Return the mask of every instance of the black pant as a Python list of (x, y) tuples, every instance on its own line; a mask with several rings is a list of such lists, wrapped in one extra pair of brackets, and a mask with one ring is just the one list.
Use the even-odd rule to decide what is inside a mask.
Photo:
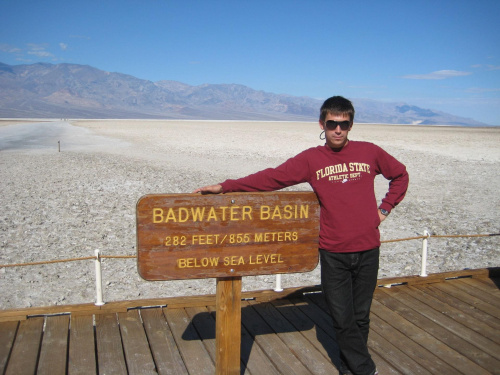
[(351, 253), (333, 253), (320, 249), (321, 269), (321, 284), (333, 321), (333, 325), (340, 351), (341, 358), (353, 373), (357, 375), (369, 375), (375, 373), (375, 365), (368, 351), (367, 344), (369, 329), (369, 314), (374, 291), (376, 286), (379, 264), (379, 247), (371, 250)]

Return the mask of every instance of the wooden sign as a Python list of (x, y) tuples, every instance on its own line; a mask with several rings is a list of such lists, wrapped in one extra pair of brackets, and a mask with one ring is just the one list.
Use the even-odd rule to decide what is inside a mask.
[(137, 233), (138, 269), (140, 276), (147, 280), (169, 280), (180, 279), (234, 277), (281, 273), (305, 272), (313, 270), (317, 265), (318, 260), (319, 206), (316, 195), (312, 192), (261, 192), (257, 193), (233, 193), (216, 195), (180, 194), (146, 195), (137, 202)]

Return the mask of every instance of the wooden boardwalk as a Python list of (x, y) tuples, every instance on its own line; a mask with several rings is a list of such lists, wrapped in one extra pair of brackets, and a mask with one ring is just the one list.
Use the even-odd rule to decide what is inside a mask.
[[(92, 305), (64, 306), (0, 311), (0, 374), (181, 374), (215, 374), (215, 337), (214, 296), (205, 296), (110, 303), (100, 307)], [(377, 287), (372, 308), (369, 344), (371, 352), (381, 374), (500, 374), (500, 280), (498, 268), (487, 270), (473, 270), (431, 275), (426, 278), (413, 277), (380, 280), (380, 284), (397, 284), (390, 287)], [(287, 290), (281, 293), (267, 291), (243, 293), (242, 314), (241, 374), (338, 374), (335, 365), (335, 343), (331, 335), (330, 321), (321, 292), (317, 287)]]

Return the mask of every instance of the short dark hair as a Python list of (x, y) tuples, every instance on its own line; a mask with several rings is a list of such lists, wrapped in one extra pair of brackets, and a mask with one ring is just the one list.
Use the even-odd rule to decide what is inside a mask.
[(320, 121), (323, 122), (325, 121), (327, 114), (338, 115), (348, 115), (352, 124), (354, 117), (355, 111), (354, 107), (351, 102), (351, 101), (341, 96), (334, 96), (329, 98), (325, 101), (321, 107), (320, 112)]

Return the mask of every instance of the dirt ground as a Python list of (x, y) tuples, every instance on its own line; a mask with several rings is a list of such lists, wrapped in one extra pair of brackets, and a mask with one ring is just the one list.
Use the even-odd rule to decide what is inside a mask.
[[(303, 150), (323, 143), (319, 138), (320, 129), (317, 123), (285, 122), (114, 120), (0, 122), (0, 265), (91, 256), (97, 248), (105, 255), (136, 255), (136, 202), (145, 194), (170, 193), (188, 193), (201, 186), (243, 176), (265, 168), (275, 166)], [(500, 234), (500, 128), (472, 128), (355, 124), (349, 138), (377, 143), (406, 165), (410, 175), (410, 185), (406, 198), (380, 227), (382, 240), (421, 236), (425, 230), (436, 235), (479, 234)], [(1, 309), (95, 302), (94, 262), (88, 260), (23, 267), (0, 267)], [(215, 293), (215, 279), (150, 282), (140, 279), (135, 259), (105, 259), (103, 263), (104, 301)], [(499, 266), (499, 236), (468, 238), (430, 238), (429, 243), (428, 273), (461, 269)], [(379, 277), (420, 274), (422, 240), (382, 244)], [(282, 275), (282, 287), (320, 284), (318, 267), (313, 272)], [(242, 278), (244, 290), (270, 289), (275, 287), (275, 275)], [(388, 182), (377, 176), (376, 193), (380, 200), (385, 194)], [(299, 185), (290, 190), (310, 190), (308, 185)]]

